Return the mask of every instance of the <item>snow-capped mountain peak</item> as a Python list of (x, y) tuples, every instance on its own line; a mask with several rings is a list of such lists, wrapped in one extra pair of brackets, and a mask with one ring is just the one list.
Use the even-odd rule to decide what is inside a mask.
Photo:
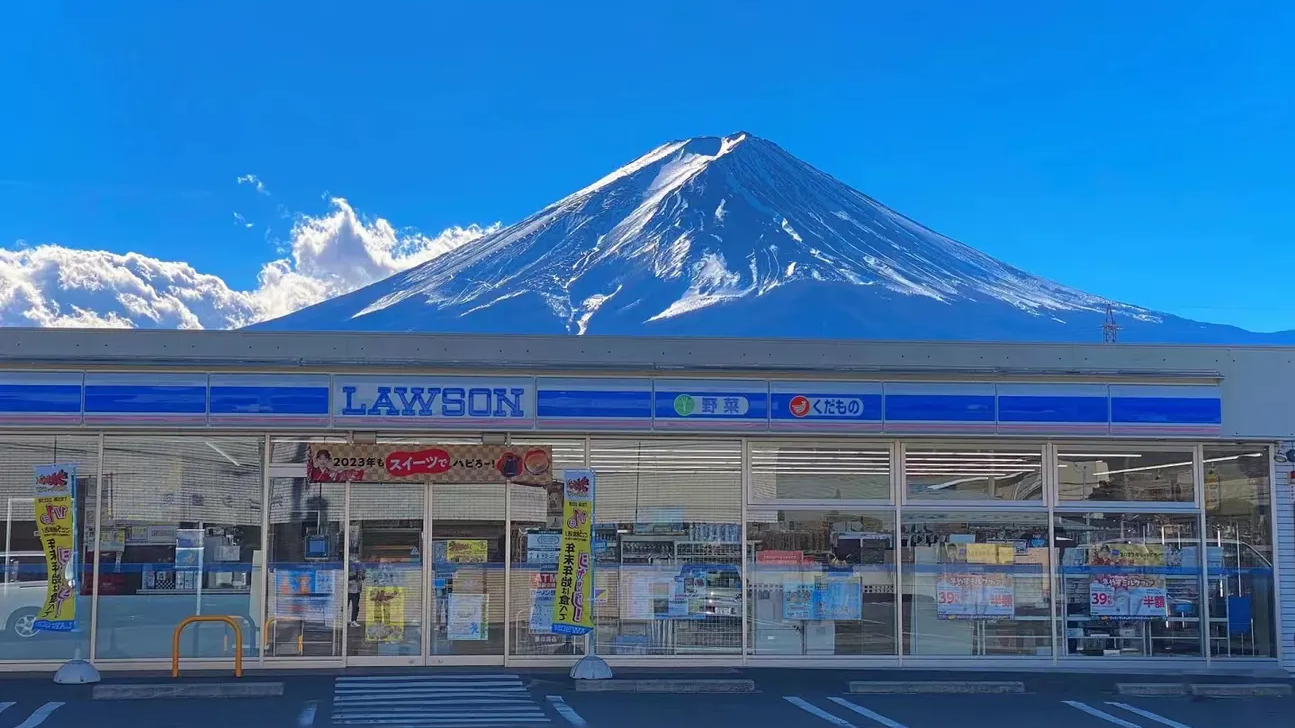
[(1100, 340), (1100, 323), (1109, 306), (1125, 328), (1144, 333), (1143, 340), (1205, 339), (1240, 330), (1194, 323), (1095, 296), (1021, 271), (915, 222), (798, 159), (771, 142), (743, 131), (723, 137), (700, 137), (666, 143), (519, 222), (388, 279), (264, 325), (284, 329), (352, 329), (556, 333), (680, 334), (758, 336)]

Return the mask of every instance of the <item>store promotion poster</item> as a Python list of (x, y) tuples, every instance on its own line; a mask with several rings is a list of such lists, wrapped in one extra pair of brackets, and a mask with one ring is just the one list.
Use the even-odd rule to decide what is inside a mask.
[(472, 484), (505, 483), (539, 486), (547, 485), (553, 481), (551, 448), (543, 446), (525, 447), (490, 445), (387, 444), (365, 443), (310, 443), (308, 447), (307, 476), (310, 482), (418, 482)]
[(861, 619), (862, 614), (862, 588), (860, 580), (849, 573), (829, 574), (809, 572), (783, 573), (783, 619), (790, 620), (828, 621)]
[(363, 600), (366, 608), (364, 632), (365, 640), (369, 642), (400, 643), (404, 642), (405, 620), (405, 588), (392, 586), (365, 586), (363, 592)]
[(529, 620), (529, 629), (532, 635), (547, 635), (553, 632), (553, 621), (554, 607), (556, 600), (556, 572), (543, 571), (533, 575), (531, 580), (532, 598)]
[(556, 597), (553, 614), (553, 632), (559, 634), (582, 635), (592, 631), (593, 539), (595, 472), (591, 469), (572, 469), (565, 472), (563, 491), (564, 499)]
[(36, 514), (38, 536), (45, 555), (47, 572), (47, 587), (46, 596), (34, 623), (34, 629), (57, 632), (73, 632), (76, 617), (75, 578), (73, 559), (75, 552), (74, 509), (76, 464), (36, 465), (34, 474), (35, 486), (34, 509)]
[(461, 563), (482, 564), (487, 562), (488, 545), (486, 540), (446, 540), (446, 547), (445, 560), (450, 563)]
[(486, 594), (451, 594), (448, 600), (446, 627), (447, 639), (455, 641), (469, 641), (486, 640), (488, 636), (486, 617)]
[(1101, 619), (1134, 620), (1164, 619), (1168, 617), (1168, 599), (1164, 576), (1139, 574), (1092, 575), (1089, 585), (1090, 615)]
[(944, 572), (938, 577), (936, 585), (937, 615), (938, 619), (987, 619), (1010, 618), (1015, 614), (1015, 598), (1011, 575), (1006, 573)]

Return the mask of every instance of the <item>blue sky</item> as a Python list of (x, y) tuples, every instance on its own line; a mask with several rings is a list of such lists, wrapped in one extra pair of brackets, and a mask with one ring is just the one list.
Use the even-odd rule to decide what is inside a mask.
[[(1295, 327), (1295, 312), (1282, 263), (1295, 247), (1295, 2), (842, 2), (466, 3), (410, 2), (28, 2), (5, 4), (0, 31), (4, 112), (0, 121), (0, 245), (49, 243), (182, 260), (246, 290), (290, 230), (286, 213), (323, 214), (330, 194), (345, 197), (361, 212), (433, 234), (453, 224), (511, 222), (590, 182), (665, 140), (749, 129), (926, 225), (1027, 270), (1103, 295), (1192, 317), (1266, 330)], [(269, 195), (234, 180), (255, 173)]]

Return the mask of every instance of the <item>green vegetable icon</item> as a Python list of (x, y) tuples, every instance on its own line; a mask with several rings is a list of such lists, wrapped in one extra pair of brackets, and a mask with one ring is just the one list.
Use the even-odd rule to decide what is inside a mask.
[(696, 401), (691, 395), (685, 394), (679, 394), (674, 401), (674, 409), (679, 415), (685, 417), (693, 414), (696, 410)]

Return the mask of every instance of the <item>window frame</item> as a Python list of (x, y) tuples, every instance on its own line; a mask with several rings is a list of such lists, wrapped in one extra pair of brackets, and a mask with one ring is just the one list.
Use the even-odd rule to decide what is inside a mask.
[[(896, 486), (899, 504), (906, 510), (972, 510), (993, 509), (1033, 511), (1046, 510), (1051, 506), (1052, 494), (1055, 489), (1055, 471), (1050, 466), (1051, 447), (1049, 441), (1031, 439), (1018, 441), (998, 439), (972, 440), (926, 439), (906, 439), (899, 442), (899, 467), (895, 469), (897, 474)], [(934, 448), (946, 448), (950, 450), (981, 451), (1016, 450), (1038, 448), (1041, 484), (1039, 498), (1027, 500), (999, 500), (984, 498), (947, 500), (914, 498), (907, 491), (907, 457), (913, 445), (922, 450)]]
[[(1202, 442), (1164, 442), (1140, 443), (1136, 442), (1096, 443), (1089, 441), (1065, 441), (1052, 444), (1051, 476), (1053, 508), (1059, 512), (1117, 511), (1136, 513), (1159, 512), (1173, 512), (1204, 513), (1203, 489), (1204, 485), (1202, 457), (1203, 447)], [(1191, 456), (1192, 486), (1193, 499), (1189, 501), (1123, 501), (1071, 500), (1062, 499), (1060, 495), (1061, 478), (1060, 473), (1061, 462), (1066, 450), (1082, 452), (1086, 449), (1096, 449), (1110, 453), (1180, 452), (1189, 451)]]
[[(742, 452), (742, 468), (748, 479), (745, 489), (744, 501), (748, 507), (759, 508), (773, 507), (778, 509), (793, 506), (809, 509), (843, 509), (894, 508), (897, 499), (900, 447), (900, 440), (859, 440), (843, 438), (820, 439), (816, 438), (744, 438)], [(780, 498), (765, 499), (757, 498), (753, 488), (755, 473), (752, 457), (752, 445), (774, 448), (788, 447), (805, 448), (817, 447), (865, 450), (885, 450), (889, 459), (888, 472), (889, 497), (885, 499), (860, 499), (854, 498), (832, 499)]]

